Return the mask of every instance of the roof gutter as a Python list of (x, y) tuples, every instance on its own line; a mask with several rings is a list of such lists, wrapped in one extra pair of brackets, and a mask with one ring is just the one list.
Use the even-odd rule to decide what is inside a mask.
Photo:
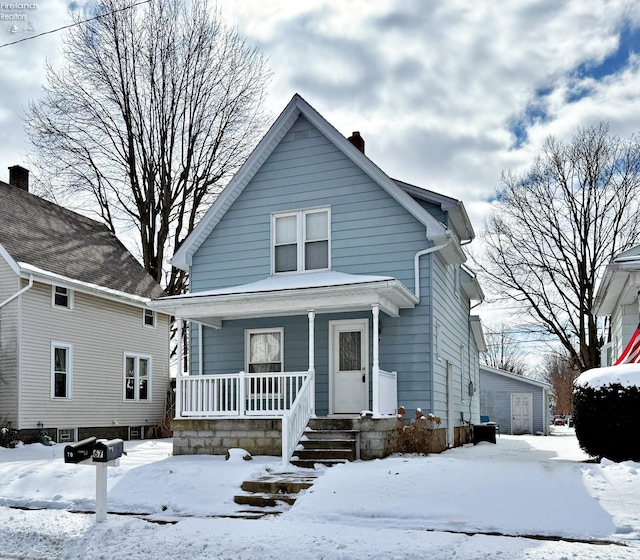
[(448, 239), (443, 243), (439, 244), (423, 250), (416, 253), (414, 257), (414, 293), (419, 302), (420, 299), (420, 282), (419, 261), (420, 257), (442, 249), (450, 245), (453, 239), (453, 236), (450, 230), (446, 230), (445, 235)]
[(14, 294), (4, 301), (0, 303), (0, 309), (21, 295), (28, 290), (33, 286), (33, 276), (31, 273), (29, 276), (29, 281), (27, 285)]

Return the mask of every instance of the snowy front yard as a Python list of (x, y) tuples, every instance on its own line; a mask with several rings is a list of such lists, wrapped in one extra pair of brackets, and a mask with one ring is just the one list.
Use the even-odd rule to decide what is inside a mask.
[[(242, 481), (255, 475), (282, 469), (278, 457), (256, 457), (252, 462), (208, 456), (171, 457), (171, 440), (128, 442), (120, 467), (109, 468), (108, 521), (96, 524), (94, 515), (71, 511), (94, 509), (95, 467), (63, 463), (63, 445), (47, 447), (35, 444), (12, 450), (0, 449), (0, 558), (156, 559), (194, 560), (202, 558), (257, 559), (466, 559), (491, 558), (518, 559), (563, 558), (636, 559), (640, 557), (640, 463), (588, 463), (570, 430), (557, 426), (555, 436), (501, 436), (497, 444), (483, 443), (425, 457), (399, 456), (325, 469), (312, 488), (282, 515), (255, 520), (221, 518), (242, 509), (232, 501)], [(143, 514), (177, 523), (157, 525), (134, 515), (118, 515), (114, 512)]]

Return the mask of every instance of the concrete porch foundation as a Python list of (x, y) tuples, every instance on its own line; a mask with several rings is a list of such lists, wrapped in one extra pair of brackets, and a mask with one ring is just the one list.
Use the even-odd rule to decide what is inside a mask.
[[(280, 419), (228, 418), (219, 419), (178, 419), (172, 421), (173, 455), (225, 455), (230, 448), (243, 448), (253, 455), (281, 456), (281, 438), (282, 428)], [(359, 433), (359, 457), (364, 460), (383, 458), (397, 451), (398, 434), (403, 425), (402, 421), (392, 417), (386, 418), (355, 417), (339, 419), (343, 427), (346, 420), (351, 423), (351, 429)], [(438, 453), (446, 450), (446, 431), (443, 427), (429, 431), (426, 453)], [(455, 427), (455, 446), (461, 445), (470, 441), (467, 428)]]

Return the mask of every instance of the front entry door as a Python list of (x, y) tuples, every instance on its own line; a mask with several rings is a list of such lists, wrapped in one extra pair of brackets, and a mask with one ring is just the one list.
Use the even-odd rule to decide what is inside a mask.
[(332, 402), (329, 410), (336, 414), (358, 414), (368, 408), (368, 319), (363, 319), (344, 321), (330, 321), (330, 371)]
[(515, 435), (527, 434), (532, 433), (532, 394), (511, 394), (511, 401), (512, 423), (512, 434)]

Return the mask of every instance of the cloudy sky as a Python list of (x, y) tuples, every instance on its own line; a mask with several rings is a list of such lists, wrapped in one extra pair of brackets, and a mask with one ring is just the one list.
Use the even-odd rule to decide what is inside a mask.
[[(268, 102), (274, 118), (297, 91), (345, 136), (358, 129), (366, 139), (367, 155), (391, 176), (463, 200), (478, 234), (503, 170), (527, 168), (549, 134), (569, 139), (577, 128), (608, 120), (612, 133), (626, 137), (640, 130), (640, 29), (640, 4), (632, 0), (513, 0), (493, 1), (457, 0), (219, 0), (222, 15), (266, 55), (273, 73)], [(27, 101), (38, 98), (46, 59), (55, 65), (62, 33), (54, 33), (0, 48), (0, 178), (7, 180), (7, 166), (23, 162), (27, 146), (20, 118)], [(0, 10), (0, 45), (33, 35), (27, 24), (40, 33), (69, 23), (68, 10), (80, 2), (41, 0), (30, 10)], [(18, 13), (29, 21), (7, 19), (7, 15)], [(9, 32), (14, 23), (18, 32)]]

